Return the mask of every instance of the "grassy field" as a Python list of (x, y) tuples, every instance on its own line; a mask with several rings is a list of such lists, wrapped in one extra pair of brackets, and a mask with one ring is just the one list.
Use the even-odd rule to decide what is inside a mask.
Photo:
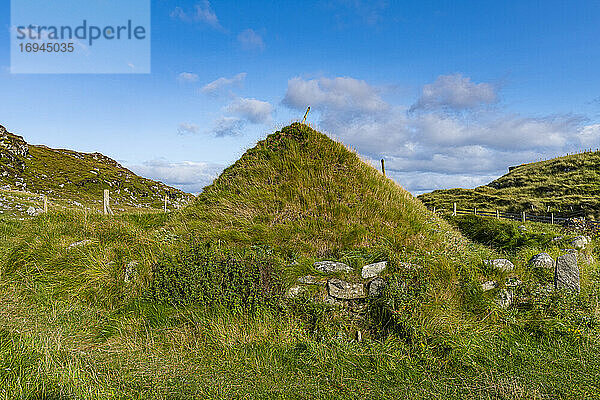
[(598, 196), (600, 192), (600, 152), (585, 152), (519, 166), (503, 176), (486, 185), (473, 189), (455, 189), (439, 190), (421, 195), (418, 198), (431, 208), (451, 210), (455, 202), (460, 209), (496, 210), (519, 213), (525, 211), (542, 215), (550, 212), (565, 214), (581, 213), (596, 220), (600, 220), (600, 204)]
[[(322, 315), (316, 331), (310, 321), (288, 309), (235, 310), (191, 304), (177, 306), (156, 301), (145, 290), (151, 283), (151, 264), (160, 258), (162, 243), (170, 240), (162, 228), (163, 216), (135, 215), (114, 219), (95, 216), (87, 220), (77, 213), (43, 215), (28, 221), (1, 220), (3, 266), (0, 287), (0, 398), (79, 398), (159, 398), (396, 398), (400, 394), (418, 398), (597, 398), (600, 363), (596, 356), (600, 346), (596, 323), (598, 314), (598, 289), (594, 271), (585, 272), (589, 277), (580, 296), (550, 296), (537, 299), (526, 309), (501, 309), (492, 305), (477, 291), (461, 304), (471, 311), (452, 310), (456, 315), (435, 309), (454, 307), (426, 297), (421, 304), (409, 299), (399, 318), (412, 335), (390, 334), (357, 342), (336, 320)], [(129, 262), (138, 260), (134, 279), (126, 283), (124, 273)], [(70, 244), (89, 238), (90, 243), (69, 248)]]
[[(58, 210), (23, 220), (0, 216), (0, 399), (279, 399), (448, 398), (531, 399), (600, 397), (600, 373), (598, 320), (600, 293), (597, 263), (581, 267), (581, 294), (538, 291), (552, 278), (527, 269), (528, 256), (544, 250), (557, 256), (575, 233), (527, 222), (527, 232), (508, 222), (468, 216), (446, 221), (427, 211), (424, 206), (342, 146), (303, 126), (294, 125), (268, 138), (231, 167), (187, 209), (173, 214), (126, 214), (110, 217), (74, 210)], [(370, 300), (364, 318), (352, 318), (336, 306), (314, 303), (305, 298), (285, 299), (281, 295), (300, 274), (315, 273), (311, 263), (321, 259), (341, 260), (358, 269), (364, 263), (383, 259), (390, 261), (385, 276), (389, 283), (382, 297)], [(514, 274), (523, 280), (517, 303), (506, 309), (494, 300), (509, 274), (484, 266), (484, 258), (507, 257), (517, 265)], [(497, 290), (483, 292), (481, 283), (492, 278), (501, 283)], [(401, 267), (403, 261), (422, 266), (409, 272)], [(594, 244), (585, 251), (597, 257)]]

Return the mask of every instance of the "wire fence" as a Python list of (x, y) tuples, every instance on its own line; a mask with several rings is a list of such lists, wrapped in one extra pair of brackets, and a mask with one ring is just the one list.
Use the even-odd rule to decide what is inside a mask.
[[(439, 209), (433, 208), (433, 212), (442, 212), (444, 211), (451, 212), (453, 216), (460, 215), (476, 215), (496, 218), (499, 219), (506, 219), (524, 222), (528, 221), (562, 225), (576, 218), (583, 217), (582, 213), (575, 213), (567, 215), (550, 213), (545, 215), (531, 214), (524, 211), (520, 213), (510, 213), (497, 210), (494, 211), (480, 210), (476, 208), (462, 209), (457, 208), (457, 204), (454, 202), (452, 210)], [(585, 222), (594, 226), (600, 227), (600, 221), (586, 220)]]

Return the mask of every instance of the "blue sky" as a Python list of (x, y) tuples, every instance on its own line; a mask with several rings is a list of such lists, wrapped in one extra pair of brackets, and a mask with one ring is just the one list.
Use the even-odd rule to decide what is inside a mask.
[(152, 72), (148, 74), (10, 74), (10, 2), (4, 0), (0, 5), (0, 123), (32, 143), (79, 150), (102, 152), (141, 174), (195, 193), (263, 136), (301, 117), (307, 104), (313, 108), (308, 121), (354, 148), (367, 160), (385, 158), (391, 177), (414, 193), (449, 187), (472, 187), (485, 183), (506, 172), (506, 166), (600, 146), (600, 74), (600, 46), (596, 45), (600, 31), (598, 2), (530, 1), (364, 1), (360, 0), (286, 1), (152, 1)]

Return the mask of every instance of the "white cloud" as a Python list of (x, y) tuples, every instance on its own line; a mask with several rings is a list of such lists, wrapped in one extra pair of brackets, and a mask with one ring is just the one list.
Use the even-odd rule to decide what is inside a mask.
[(474, 83), (468, 77), (464, 77), (460, 74), (455, 74), (451, 75), (441, 75), (431, 84), (424, 85), (420, 98), (411, 108), (411, 110), (432, 110), (436, 109), (459, 110), (472, 109), (482, 105), (495, 103), (498, 99), (495, 87), (488, 83)]
[(170, 16), (173, 18), (179, 19), (186, 22), (196, 22), (204, 24), (218, 30), (224, 31), (224, 29), (220, 23), (216, 14), (212, 9), (210, 2), (207, 0), (201, 2), (194, 5), (193, 9), (186, 11), (181, 7), (177, 7), (171, 12)]
[[(375, 160), (385, 157), (388, 174), (409, 190), (416, 192), (460, 186), (471, 187), (485, 183), (506, 172), (508, 166), (552, 157), (586, 147), (600, 146), (600, 125), (584, 125), (586, 119), (576, 115), (558, 115), (531, 117), (506, 113), (494, 108), (484, 109), (477, 108), (477, 104), (489, 104), (497, 99), (497, 93), (490, 94), (488, 84), (474, 84), (468, 78), (450, 79), (463, 88), (450, 95), (452, 85), (436, 84), (446, 80), (438, 78), (433, 86), (439, 89), (439, 96), (425, 97), (431, 106), (424, 107), (418, 112), (410, 112), (407, 106), (391, 104), (381, 98), (379, 89), (363, 81), (345, 77), (306, 80), (297, 77), (289, 80), (286, 94), (283, 103), (294, 109), (303, 109), (309, 105), (318, 112), (320, 128), (357, 149), (362, 155)], [(448, 107), (461, 108), (461, 112), (448, 112)], [(433, 106), (433, 98), (443, 99)]]
[(387, 170), (386, 164), (386, 174), (406, 188), (410, 188), (410, 190), (415, 196), (424, 193), (430, 192), (439, 188), (471, 188), (487, 184), (496, 178), (498, 175), (482, 175), (472, 176), (461, 174), (435, 173), (422, 172), (400, 173)]
[(178, 134), (182, 135), (189, 134), (195, 134), (199, 133), (200, 129), (197, 125), (190, 123), (180, 123), (178, 126)]
[(273, 107), (270, 103), (252, 98), (237, 98), (225, 109), (230, 113), (237, 115), (253, 123), (267, 123), (272, 119)]
[(324, 78), (305, 80), (299, 77), (289, 79), (287, 91), (283, 103), (293, 108), (302, 110), (309, 106), (346, 114), (354, 114), (375, 113), (387, 110), (389, 106), (380, 97), (377, 89), (364, 81), (348, 77)]
[(260, 51), (264, 50), (265, 46), (263, 39), (258, 33), (251, 29), (246, 29), (240, 33), (237, 37), (238, 41), (242, 47), (242, 49), (250, 51), (254, 50), (258, 50)]
[(200, 77), (196, 74), (187, 72), (183, 72), (179, 74), (177, 79), (181, 82), (197, 82), (199, 78)]
[(213, 95), (217, 93), (224, 88), (229, 86), (236, 85), (240, 85), (245, 79), (247, 75), (245, 72), (238, 74), (231, 78), (227, 78), (223, 77), (217, 79), (209, 83), (202, 87), (201, 91), (206, 94), (210, 94)]
[(245, 121), (241, 119), (236, 117), (227, 116), (223, 116), (217, 120), (211, 132), (217, 137), (236, 136), (240, 135), (242, 130), (245, 125)]
[(594, 124), (588, 125), (583, 127), (579, 134), (579, 139), (582, 145), (588, 148), (596, 149), (600, 148), (600, 124)]
[(129, 165), (128, 167), (137, 174), (151, 179), (156, 180), (190, 193), (197, 193), (201, 191), (203, 187), (211, 183), (216, 178), (223, 168), (221, 165), (198, 162), (187, 161), (177, 162), (170, 162), (160, 159), (148, 161), (138, 165)]

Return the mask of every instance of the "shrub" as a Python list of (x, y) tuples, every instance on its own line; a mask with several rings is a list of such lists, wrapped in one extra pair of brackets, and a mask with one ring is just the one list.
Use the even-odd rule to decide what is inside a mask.
[(174, 256), (166, 256), (153, 267), (153, 282), (151, 286), (151, 294), (154, 299), (176, 304), (194, 304), (212, 307), (224, 307), (228, 309), (236, 309), (253, 310), (265, 304), (275, 304), (282, 292), (282, 285), (280, 279), (281, 260), (268, 248), (258, 247), (243, 249), (222, 249), (215, 245), (206, 243), (194, 246), (189, 250)]

